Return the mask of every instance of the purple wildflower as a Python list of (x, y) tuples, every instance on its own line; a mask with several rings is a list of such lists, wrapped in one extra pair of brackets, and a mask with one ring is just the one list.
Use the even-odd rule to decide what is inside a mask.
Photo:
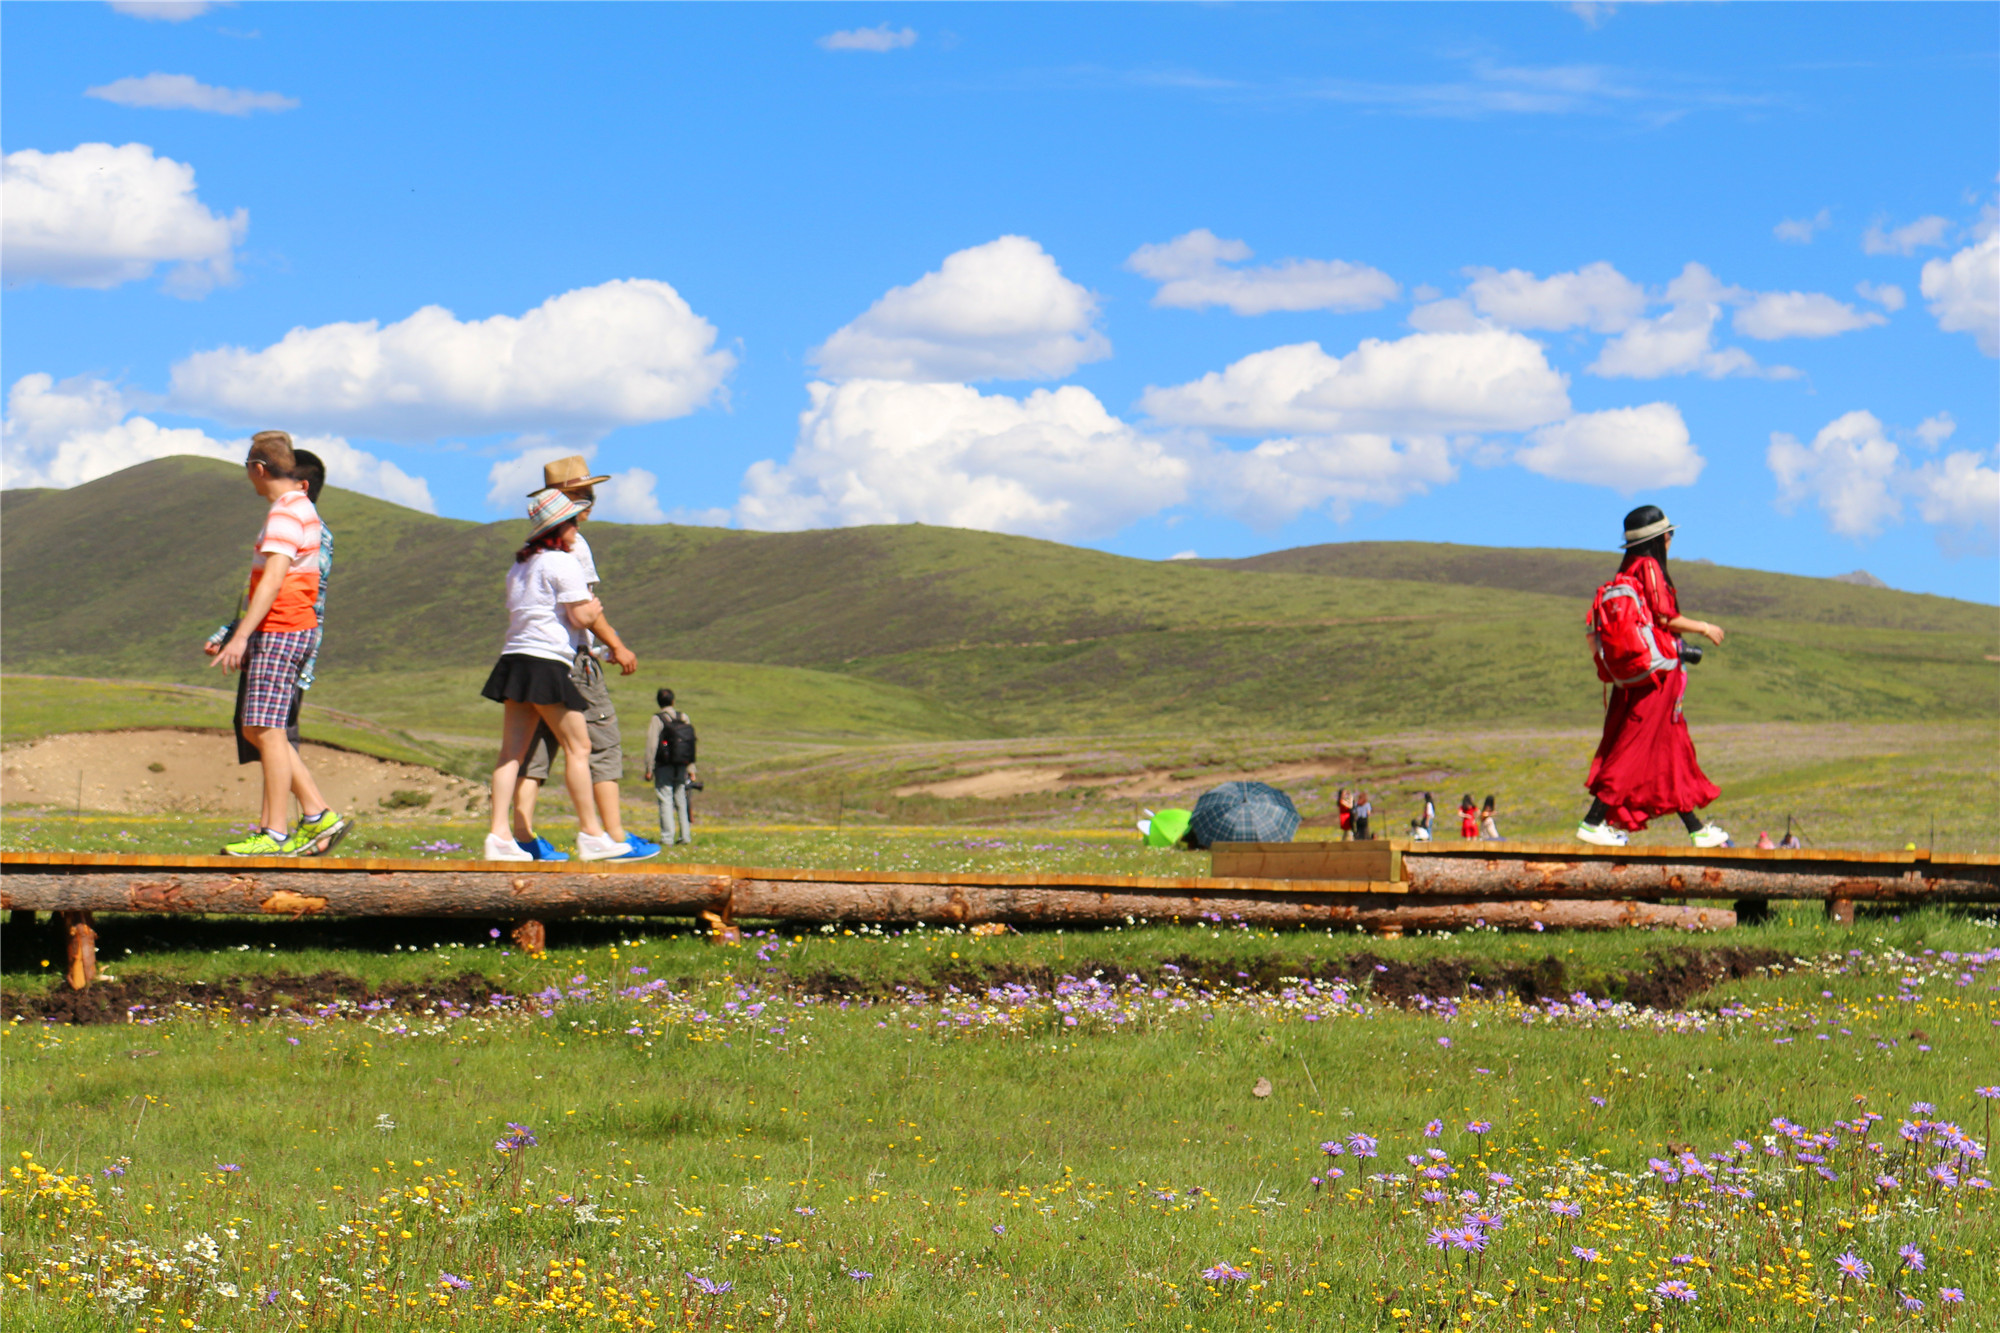
[(1696, 1289), (1681, 1279), (1672, 1279), (1661, 1283), (1654, 1288), (1655, 1293), (1664, 1298), (1685, 1302), (1693, 1302), (1697, 1296)]
[(716, 1282), (689, 1271), (687, 1275), (695, 1287), (705, 1295), (714, 1296), (725, 1294), (733, 1289), (733, 1283), (728, 1281)]
[(441, 1271), (439, 1275), (440, 1284), (455, 1290), (469, 1290), (472, 1284), (468, 1281), (448, 1272)]
[(1905, 1244), (1899, 1248), (1898, 1252), (1903, 1261), (1903, 1266), (1911, 1271), (1922, 1272), (1926, 1270), (1926, 1259), (1921, 1249), (1914, 1244)]
[(1851, 1277), (1864, 1281), (1871, 1272), (1871, 1267), (1851, 1250), (1836, 1257), (1835, 1264), (1844, 1278)]
[(1215, 1282), (1242, 1281), (1251, 1276), (1247, 1270), (1236, 1267), (1224, 1261), (1202, 1271), (1202, 1276), (1206, 1281)]
[(845, 1269), (845, 1275), (858, 1283), (864, 1283), (874, 1276), (871, 1272), (858, 1269)]
[(1373, 1158), (1378, 1156), (1378, 1142), (1376, 1138), (1364, 1133), (1356, 1132), (1348, 1136), (1347, 1143), (1349, 1151), (1357, 1157)]
[(1964, 1303), (1964, 1293), (1962, 1289), (1956, 1288), (1941, 1288), (1938, 1293), (1939, 1298), (1942, 1303), (1949, 1305), (1955, 1305)]
[(1330, 1156), (1337, 1156), (1344, 1153), (1346, 1149), (1344, 1144), (1337, 1140), (1322, 1142), (1319, 1146), (1322, 1152)]
[(1426, 1244), (1441, 1250), (1446, 1249), (1450, 1244), (1455, 1232), (1441, 1228), (1434, 1228), (1426, 1238)]
[(1580, 1204), (1574, 1202), (1555, 1200), (1550, 1200), (1548, 1204), (1549, 1211), (1553, 1214), (1567, 1218), (1580, 1218), (1581, 1210)]
[(1442, 1119), (1432, 1119), (1423, 1127), (1422, 1136), (1428, 1139), (1438, 1138), (1441, 1134), (1443, 1126)]
[(1591, 1264), (1599, 1262), (1600, 1252), (1594, 1248), (1578, 1246), (1572, 1246), (1572, 1254), (1581, 1262)]
[(1482, 1120), (1473, 1120), (1466, 1125), (1466, 1130), (1476, 1135), (1483, 1135), (1489, 1132), (1492, 1127), (1491, 1122)]
[(217, 1164), (215, 1169), (220, 1172), (230, 1174), (240, 1173), (241, 1169), (240, 1165), (233, 1163), (226, 1164)]
[(993, 1234), (1003, 1236), (1006, 1234), (1006, 1228), (1004, 1224), (995, 1224), (992, 1229)]
[(1906, 1292), (1898, 1291), (1900, 1308), (1909, 1313), (1921, 1312), (1925, 1307), (1922, 1300)]

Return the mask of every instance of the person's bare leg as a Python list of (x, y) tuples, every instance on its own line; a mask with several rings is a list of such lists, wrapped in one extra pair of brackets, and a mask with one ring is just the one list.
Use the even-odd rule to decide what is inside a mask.
[(563, 749), (566, 785), (578, 818), (580, 831), (595, 836), (603, 836), (604, 831), (596, 810), (589, 772), (589, 741), (583, 713), (555, 704), (535, 706)]
[(623, 827), (620, 806), (619, 782), (611, 781), (601, 781), (593, 783), (593, 792), (596, 808), (608, 835), (613, 841), (622, 842), (627, 840)]
[(289, 828), (289, 807), (295, 755), (282, 727), (258, 727), (244, 726), (241, 730), (245, 740), (258, 750), (263, 774), (263, 788), (260, 821), (265, 829), (282, 833)]
[(492, 778), (492, 808), (489, 832), (493, 837), (506, 838), (510, 836), (509, 823), (521, 766), (538, 719), (535, 707), (518, 701), (506, 701), (504, 705), (503, 734)]
[(329, 807), (305, 766), (302, 755), (296, 746), (292, 746), (293, 763), (290, 793), (298, 800), (302, 817), (315, 817), (325, 812)]
[(533, 819), (542, 779), (524, 776), (519, 779), (512, 811), (512, 835), (520, 842), (531, 842), (535, 837)]

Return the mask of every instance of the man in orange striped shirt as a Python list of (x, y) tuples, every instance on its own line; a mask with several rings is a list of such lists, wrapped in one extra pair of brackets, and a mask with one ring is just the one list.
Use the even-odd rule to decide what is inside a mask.
[[(260, 827), (249, 837), (224, 846), (223, 853), (237, 856), (313, 854), (326, 851), (349, 826), (328, 807), (285, 730), (301, 669), (319, 645), (317, 608), (321, 523), (302, 480), (294, 477), (295, 465), (291, 438), (283, 431), (265, 431), (254, 436), (245, 469), (252, 484), (271, 505), (255, 545), (246, 611), (225, 643), (207, 646), (223, 670), (243, 669), (246, 679), (240, 734), (259, 752), (264, 778)], [(288, 833), (289, 797), (299, 797), (302, 820), (297, 830)]]

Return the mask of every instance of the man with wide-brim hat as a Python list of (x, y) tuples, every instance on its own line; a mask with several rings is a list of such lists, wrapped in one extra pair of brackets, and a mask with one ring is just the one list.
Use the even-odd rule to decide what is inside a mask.
[[(659, 845), (625, 832), (622, 822), (619, 785), (624, 765), (621, 730), (601, 661), (616, 661), (623, 675), (635, 674), (639, 659), (624, 644), (602, 613), (589, 631), (574, 631), (576, 653), (570, 677), (586, 701), (585, 721), (591, 747), (589, 768), (596, 806), (609, 838), (631, 845), (626, 860), (656, 855)], [(546, 726), (538, 727), (520, 771), (512, 817), (512, 831), (521, 848), (536, 859), (561, 860), (567, 857), (534, 831), (533, 816), (541, 785), (548, 780), (558, 740)], [(607, 475), (592, 475), (586, 457), (574, 455), (547, 462), (543, 469), (544, 486), (530, 493), (530, 499), (557, 492), (580, 508), (578, 524), (589, 517), (596, 486), (611, 480)], [(597, 596), (600, 580), (591, 551), (579, 528), (570, 551), (582, 567), (586, 583)]]
[[(580, 491), (591, 492), (595, 486), (610, 481), (609, 475), (590, 475), (587, 460), (581, 455), (573, 455), (546, 463), (543, 468), (543, 486), (527, 494), (532, 498), (542, 490), (555, 489), (573, 495)], [(595, 496), (585, 495), (580, 497), (588, 502)]]

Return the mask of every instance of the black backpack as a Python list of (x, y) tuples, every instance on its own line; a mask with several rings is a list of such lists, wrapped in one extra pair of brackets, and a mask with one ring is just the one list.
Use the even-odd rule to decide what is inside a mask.
[(697, 761), (697, 739), (695, 727), (684, 717), (662, 718), (662, 727), (654, 758), (656, 767), (689, 765)]

